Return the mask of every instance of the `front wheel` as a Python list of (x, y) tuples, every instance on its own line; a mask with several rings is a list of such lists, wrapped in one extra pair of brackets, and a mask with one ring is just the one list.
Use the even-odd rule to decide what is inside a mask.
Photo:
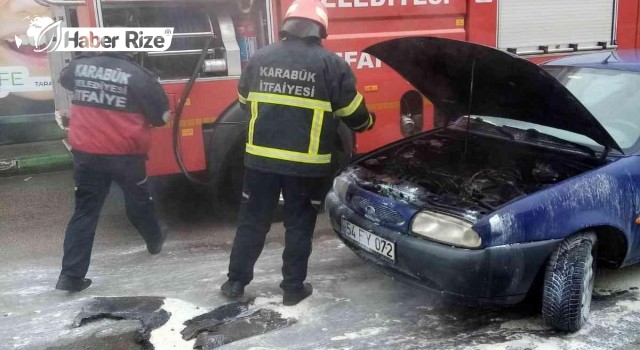
[(594, 283), (596, 261), (595, 257), (597, 238), (595, 234), (591, 232), (577, 234), (565, 239), (552, 254), (547, 264), (544, 282), (542, 313), (545, 323), (558, 330), (570, 332), (578, 331), (586, 322), (589, 313)]

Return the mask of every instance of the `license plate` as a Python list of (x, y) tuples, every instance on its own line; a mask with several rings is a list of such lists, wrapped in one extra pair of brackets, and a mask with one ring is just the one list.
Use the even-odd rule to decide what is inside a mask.
[(392, 242), (378, 236), (350, 222), (344, 218), (342, 218), (341, 233), (345, 237), (367, 251), (374, 253), (384, 258), (395, 262), (395, 243)]

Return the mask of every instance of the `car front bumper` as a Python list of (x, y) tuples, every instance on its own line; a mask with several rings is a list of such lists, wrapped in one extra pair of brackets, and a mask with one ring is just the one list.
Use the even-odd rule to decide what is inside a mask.
[[(523, 300), (539, 273), (544, 273), (545, 262), (561, 240), (550, 240), (528, 243), (490, 247), (482, 249), (466, 249), (449, 246), (377, 225), (345, 206), (334, 193), (330, 192), (325, 203), (334, 231), (343, 242), (359, 256), (369, 263), (398, 280), (438, 293), (447, 299), (467, 305), (507, 305), (517, 303)], [(395, 262), (388, 261), (359, 247), (340, 233), (340, 226), (343, 218), (383, 238), (396, 243), (396, 257)]]

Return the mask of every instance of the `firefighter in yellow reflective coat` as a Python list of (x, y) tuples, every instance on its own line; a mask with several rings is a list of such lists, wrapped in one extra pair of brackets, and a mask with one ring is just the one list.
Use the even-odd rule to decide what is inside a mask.
[(318, 0), (296, 0), (288, 10), (281, 31), (282, 40), (258, 51), (246, 67), (239, 84), (239, 103), (251, 113), (247, 131), (244, 186), (238, 226), (230, 259), (228, 279), (221, 288), (224, 295), (233, 298), (242, 297), (245, 287), (253, 278), (254, 265), (260, 254), (281, 192), (284, 198), (285, 249), (283, 255), (283, 279), (280, 285), (284, 292), (283, 301), (284, 305), (294, 305), (313, 293), (311, 285), (305, 282), (318, 208), (324, 194), (324, 185), (331, 174), (331, 155), (337, 132), (337, 125), (341, 121), (355, 131), (360, 132), (370, 129), (375, 122), (375, 117), (368, 112), (363, 97), (356, 89), (353, 72), (344, 60), (321, 46), (321, 40), (327, 36), (328, 20), (326, 7)]

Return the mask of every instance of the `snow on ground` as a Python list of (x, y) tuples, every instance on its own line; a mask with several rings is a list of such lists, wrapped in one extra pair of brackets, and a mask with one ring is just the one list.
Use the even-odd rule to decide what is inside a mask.
[(152, 331), (150, 341), (154, 346), (156, 350), (192, 349), (196, 339), (188, 341), (183, 340), (180, 332), (184, 327), (184, 322), (209, 311), (198, 306), (178, 299), (169, 298), (164, 300), (164, 305), (161, 307), (172, 315), (169, 321), (159, 328)]
[(473, 350), (496, 350), (501, 349), (516, 350), (520, 349), (541, 350), (581, 350), (586, 349), (584, 343), (578, 341), (572, 342), (568, 344), (564, 344), (555, 338), (547, 339), (528, 335), (521, 338), (522, 339), (511, 340), (498, 344), (486, 344), (472, 347)]
[(365, 328), (360, 330), (356, 332), (349, 332), (344, 334), (344, 335), (332, 337), (331, 339), (332, 341), (345, 340), (355, 340), (361, 338), (366, 338), (378, 335), (388, 329), (387, 328), (381, 327), (373, 327), (369, 328)]
[[(519, 350), (582, 349), (587, 350), (623, 348), (632, 350), (640, 338), (640, 293), (634, 288), (640, 286), (640, 266), (629, 270), (600, 272), (597, 278), (597, 296), (593, 304), (590, 321), (580, 332), (573, 334), (556, 333), (546, 327), (537, 311), (522, 307), (499, 309), (464, 308), (446, 305), (433, 296), (406, 286), (391, 279), (365, 264), (333, 237), (325, 236), (315, 242), (308, 279), (315, 286), (313, 295), (294, 307), (283, 307), (281, 290), (279, 290), (282, 244), (272, 244), (266, 247), (257, 265), (255, 281), (246, 288), (246, 297), (255, 299), (250, 311), (265, 307), (278, 312), (285, 318), (295, 318), (298, 322), (286, 328), (226, 345), (224, 349), (403, 349), (450, 349), (479, 350), (498, 349)], [(219, 286), (224, 282), (228, 259), (228, 248), (216, 244), (194, 243), (184, 244), (173, 242), (160, 257), (151, 257), (140, 247), (119, 247), (99, 252), (94, 259), (90, 274), (95, 284), (84, 293), (70, 294), (53, 290), (58, 271), (59, 259), (46, 258), (35, 260), (27, 268), (0, 266), (0, 344), (2, 349), (43, 349), (53, 345), (62, 349), (79, 340), (131, 331), (134, 324), (108, 320), (93, 322), (79, 328), (70, 327), (77, 313), (93, 296), (162, 296), (167, 298), (163, 308), (173, 315), (168, 323), (152, 332), (151, 342), (159, 349), (190, 349), (194, 341), (184, 343), (180, 334), (184, 321), (229, 302), (220, 295)], [(622, 286), (629, 289), (612, 289), (610, 285)]]
[(315, 321), (311, 318), (313, 314), (310, 312), (311, 302), (313, 295), (294, 306), (284, 306), (282, 303), (282, 295), (270, 295), (268, 296), (260, 296), (254, 300), (254, 304), (250, 306), (248, 313), (249, 313), (262, 308), (267, 308), (275, 311), (281, 314), (283, 318), (292, 318), (302, 323)]

